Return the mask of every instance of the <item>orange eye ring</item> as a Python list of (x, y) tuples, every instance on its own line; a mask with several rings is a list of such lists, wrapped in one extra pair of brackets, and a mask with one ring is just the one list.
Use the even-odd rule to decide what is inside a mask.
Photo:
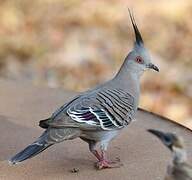
[(136, 62), (142, 64), (143, 62), (143, 61), (142, 57), (138, 56), (137, 56), (135, 60)]

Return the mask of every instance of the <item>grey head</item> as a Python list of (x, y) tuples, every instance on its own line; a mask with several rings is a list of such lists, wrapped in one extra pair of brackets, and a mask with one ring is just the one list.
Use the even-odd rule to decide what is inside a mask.
[(172, 151), (177, 148), (178, 149), (183, 149), (183, 142), (182, 138), (173, 133), (166, 133), (158, 130), (152, 129), (148, 129), (148, 133), (149, 132), (159, 138), (166, 147), (167, 147)]
[(135, 36), (135, 41), (134, 46), (131, 52), (129, 52), (129, 53), (125, 59), (124, 64), (130, 71), (137, 73), (141, 75), (145, 70), (152, 69), (156, 71), (159, 71), (158, 67), (154, 65), (151, 61), (151, 58), (149, 53), (147, 49), (145, 48), (143, 39), (142, 38), (141, 34), (138, 28), (133, 15), (129, 9), (128, 8), (132, 25), (134, 30)]

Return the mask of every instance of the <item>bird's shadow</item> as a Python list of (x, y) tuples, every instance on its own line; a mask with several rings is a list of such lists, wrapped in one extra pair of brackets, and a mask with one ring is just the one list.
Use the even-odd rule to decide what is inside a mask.
[(0, 115), (0, 146), (1, 144), (0, 153), (0, 161), (7, 160), (19, 150), (20, 150), (27, 145), (26, 144), (31, 142), (33, 138), (33, 137), (37, 136), (38, 131), (32, 128), (27, 127), (17, 124), (12, 121), (10, 117), (8, 117)]

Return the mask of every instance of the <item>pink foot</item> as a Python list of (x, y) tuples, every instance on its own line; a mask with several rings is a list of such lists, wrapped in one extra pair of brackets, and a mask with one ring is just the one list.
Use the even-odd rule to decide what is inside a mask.
[(123, 164), (119, 162), (121, 161), (114, 161), (114, 162), (106, 160), (101, 160), (96, 163), (96, 168), (100, 170), (102, 169), (111, 168), (120, 168)]

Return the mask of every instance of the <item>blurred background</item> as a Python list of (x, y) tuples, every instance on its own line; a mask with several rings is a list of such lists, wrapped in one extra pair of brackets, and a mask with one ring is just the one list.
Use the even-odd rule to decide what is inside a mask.
[(148, 72), (142, 77), (142, 94), (140, 104), (141, 107), (172, 119), (189, 127), (192, 128), (192, 25), (191, 21), (192, 17), (192, 0), (163, 0), (159, 1), (153, 0), (107, 0), (103, 1), (97, 0), (35, 0), (31, 1), (21, 0), (4, 0), (0, 2), (0, 78), (9, 79), (30, 83), (36, 85), (48, 86), (54, 88), (63, 88), (75, 91), (83, 91), (109, 79), (116, 73), (128, 52), (133, 47), (134, 36), (127, 9), (127, 7), (133, 9), (138, 26), (142, 34), (146, 46), (150, 51), (154, 63), (160, 67), (160, 73)]

